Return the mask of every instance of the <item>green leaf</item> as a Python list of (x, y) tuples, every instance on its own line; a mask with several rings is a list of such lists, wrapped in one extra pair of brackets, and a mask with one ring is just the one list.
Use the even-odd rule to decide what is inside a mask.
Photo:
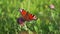
[(38, 27), (36, 26), (34, 26), (35, 31), (38, 32)]

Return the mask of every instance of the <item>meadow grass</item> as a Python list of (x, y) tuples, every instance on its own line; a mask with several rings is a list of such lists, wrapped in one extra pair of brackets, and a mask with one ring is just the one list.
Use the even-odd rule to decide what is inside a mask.
[[(25, 29), (20, 27), (20, 26), (17, 22), (17, 18), (19, 18), (21, 16), (18, 10), (20, 9), (18, 8), (22, 8), (31, 13), (37, 16), (38, 19), (35, 21), (31, 21), (31, 24), (30, 22), (26, 23), (26, 28), (27, 26), (30, 31), (28, 32), (33, 31), (37, 32), (37, 34), (60, 34), (60, 0), (0, 0), (0, 34), (19, 34), (17, 33), (23, 30), (27, 30)], [(54, 8), (50, 8), (50, 4), (53, 4), (54, 6)]]

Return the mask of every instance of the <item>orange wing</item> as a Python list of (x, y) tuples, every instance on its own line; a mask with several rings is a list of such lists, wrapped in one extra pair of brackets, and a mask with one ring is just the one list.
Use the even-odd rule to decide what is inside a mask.
[(21, 13), (23, 18), (27, 21), (33, 20), (37, 19), (35, 18), (37, 17), (27, 12), (23, 9), (20, 9), (20, 13)]
[(20, 9), (20, 14), (21, 12), (22, 16), (24, 16), (28, 13), (23, 9)]

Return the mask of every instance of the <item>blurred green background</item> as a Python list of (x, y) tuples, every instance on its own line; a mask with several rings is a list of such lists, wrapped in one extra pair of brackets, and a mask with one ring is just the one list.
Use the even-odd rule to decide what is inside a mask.
[[(28, 29), (28, 30), (31, 34), (31, 31), (34, 31), (38, 33), (36, 34), (60, 34), (60, 0), (0, 0), (0, 34), (17, 34), (21, 31), (24, 30), (24, 31)], [(28, 22), (25, 24), (27, 28), (21, 27), (20, 26), (17, 22), (17, 18), (21, 17), (20, 16), (20, 14), (18, 10), (20, 8), (22, 8), (33, 14), (37, 16), (38, 19), (36, 21), (32, 21)], [(50, 4), (53, 4), (54, 5), (54, 9), (52, 9), (50, 8)]]

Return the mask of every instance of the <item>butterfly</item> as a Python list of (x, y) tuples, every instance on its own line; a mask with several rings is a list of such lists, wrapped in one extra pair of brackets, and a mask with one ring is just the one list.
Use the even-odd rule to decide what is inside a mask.
[(22, 17), (18, 18), (18, 23), (22, 24), (26, 21), (36, 20), (38, 18), (36, 16), (30, 13), (23, 9), (19, 9), (19, 11)]

